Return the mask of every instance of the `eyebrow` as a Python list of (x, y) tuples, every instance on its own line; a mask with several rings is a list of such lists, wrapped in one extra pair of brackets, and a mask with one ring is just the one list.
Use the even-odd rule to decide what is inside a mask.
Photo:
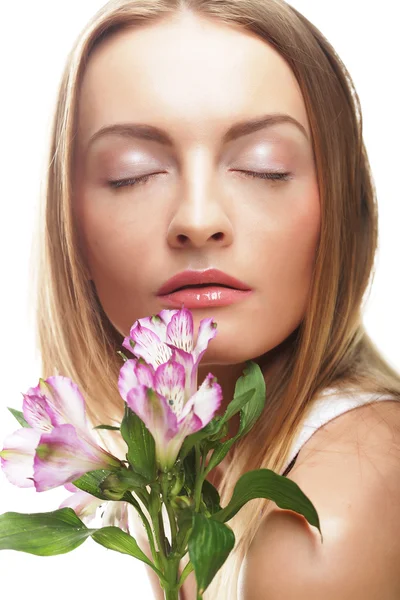
[[(105, 126), (101, 128), (90, 137), (87, 148), (100, 138), (110, 135), (116, 135), (126, 138), (136, 138), (154, 141), (167, 146), (173, 146), (173, 139), (163, 130), (157, 127), (151, 125), (135, 123), (122, 123)], [(223, 135), (223, 143), (226, 143), (253, 132), (279, 124), (288, 123), (296, 126), (309, 141), (308, 133), (302, 124), (290, 115), (282, 113), (274, 113), (260, 116), (247, 120), (236, 123)]]

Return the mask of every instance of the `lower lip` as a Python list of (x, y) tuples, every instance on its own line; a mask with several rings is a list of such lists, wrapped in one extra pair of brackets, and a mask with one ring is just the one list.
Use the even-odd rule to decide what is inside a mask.
[(252, 290), (240, 290), (216, 286), (189, 288), (172, 293), (160, 296), (159, 297), (164, 304), (176, 308), (181, 308), (182, 304), (188, 309), (196, 308), (211, 307), (226, 306), (240, 301), (252, 294)]

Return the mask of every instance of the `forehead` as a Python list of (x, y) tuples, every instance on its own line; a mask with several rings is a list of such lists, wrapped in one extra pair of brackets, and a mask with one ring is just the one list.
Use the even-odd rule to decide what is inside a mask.
[[(287, 113), (301, 123), (310, 137), (308, 120), (301, 92), (293, 73), (282, 57), (267, 43), (253, 33), (244, 31), (240, 26), (224, 24), (190, 15), (171, 20), (164, 20), (144, 27), (121, 30), (100, 44), (90, 57), (83, 79), (79, 97), (78, 123), (80, 144), (85, 147), (91, 136), (101, 128), (118, 123), (148, 123), (167, 130), (171, 136), (183, 143), (202, 143), (223, 134), (233, 122), (271, 112)], [(292, 136), (302, 137), (301, 132), (294, 127), (284, 124)]]

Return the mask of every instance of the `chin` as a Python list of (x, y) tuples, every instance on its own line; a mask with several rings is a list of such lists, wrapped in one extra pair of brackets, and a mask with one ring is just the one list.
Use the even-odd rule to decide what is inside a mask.
[(236, 342), (237, 343), (224, 342), (216, 337), (210, 344), (202, 358), (200, 365), (202, 367), (209, 365), (234, 365), (244, 363), (249, 360), (251, 360), (259, 355), (256, 348), (244, 348), (240, 343)]

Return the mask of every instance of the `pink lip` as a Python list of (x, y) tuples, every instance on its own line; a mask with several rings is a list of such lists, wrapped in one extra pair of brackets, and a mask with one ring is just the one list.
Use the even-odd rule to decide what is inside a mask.
[[(177, 274), (163, 284), (157, 292), (157, 296), (162, 296), (169, 295), (173, 293), (177, 293), (178, 289), (184, 286), (192, 286), (209, 284), (213, 286), (218, 286), (218, 290), (228, 291), (251, 291), (251, 288), (245, 283), (217, 269), (210, 269), (202, 271), (188, 270)], [(195, 292), (198, 294), (202, 287), (196, 290), (190, 289), (180, 291), (184, 292)], [(230, 290), (223, 286), (228, 286), (228, 288), (235, 288)], [(204, 292), (211, 292), (205, 289)]]
[(189, 309), (197, 308), (226, 306), (239, 301), (252, 294), (252, 290), (241, 290), (222, 287), (220, 286), (212, 285), (207, 287), (195, 287), (181, 290), (165, 295), (159, 296), (163, 303), (168, 306), (174, 308), (182, 308), (182, 305)]

